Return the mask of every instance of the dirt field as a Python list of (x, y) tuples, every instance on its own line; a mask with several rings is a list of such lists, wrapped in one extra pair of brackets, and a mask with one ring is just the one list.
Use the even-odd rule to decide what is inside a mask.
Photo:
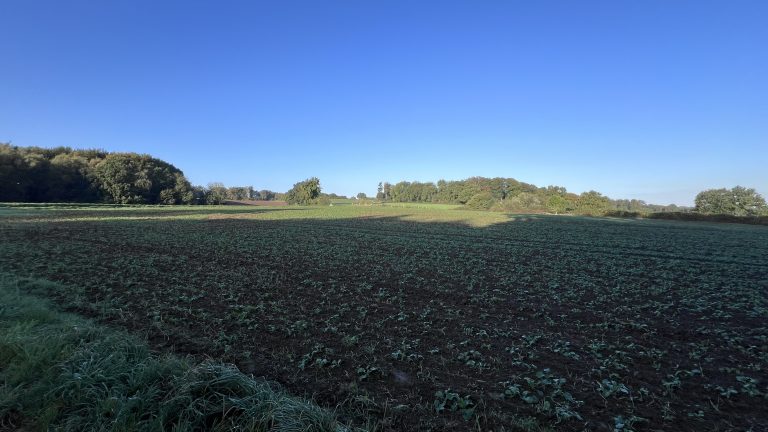
[(48, 294), (68, 309), (147, 335), (155, 348), (218, 358), (235, 363), (244, 371), (279, 381), (297, 394), (314, 396), (321, 405), (336, 406), (350, 418), (373, 418), (379, 430), (421, 430), (768, 431), (768, 228), (723, 224), (544, 216), (510, 216), (442, 209), (341, 206), (330, 208), (272, 208), (246, 207), (167, 209), (12, 209), (0, 212), (0, 259), (3, 273), (61, 281), (71, 288)]

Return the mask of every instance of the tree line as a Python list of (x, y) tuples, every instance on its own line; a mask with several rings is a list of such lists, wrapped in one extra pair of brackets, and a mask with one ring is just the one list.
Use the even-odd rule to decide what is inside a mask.
[[(68, 147), (47, 148), (14, 146), (0, 143), (0, 202), (55, 202), (137, 204), (222, 204), (227, 201), (268, 200), (284, 200), (291, 204), (310, 205), (329, 205), (332, 200), (346, 197), (322, 192), (319, 178), (313, 177), (297, 183), (286, 193), (255, 189), (251, 186), (226, 187), (223, 183), (211, 183), (206, 186), (192, 186), (181, 170), (166, 162), (145, 154), (107, 152), (103, 150), (74, 150)], [(510, 178), (472, 177), (456, 181), (379, 183), (376, 197), (379, 202), (414, 202), (456, 204), (475, 209), (511, 212), (536, 212), (602, 215), (696, 213), (702, 215), (725, 215), (737, 217), (768, 216), (765, 199), (753, 189), (737, 186), (731, 189), (712, 189), (700, 192), (695, 198), (695, 208), (650, 204), (641, 200), (611, 199), (594, 190), (575, 195), (560, 186), (539, 187)], [(357, 198), (366, 199), (365, 194), (360, 193)]]
[(0, 143), (0, 201), (33, 202), (110, 202), (122, 204), (151, 203), (173, 204), (192, 203), (195, 197), (192, 187), (179, 169), (168, 163), (150, 156), (133, 153), (111, 153), (101, 150), (73, 150), (67, 147), (59, 147), (50, 149), (35, 147), (18, 147)]
[(200, 204), (206, 204), (213, 205), (222, 204), (228, 201), (243, 201), (260, 200), (265, 201), (284, 200), (285, 193), (280, 193), (269, 190), (257, 190), (250, 186), (243, 186), (227, 187), (222, 183), (218, 182), (208, 183), (206, 188), (199, 186), (194, 187), (198, 196), (202, 197)]
[(261, 199), (266, 200), (278, 199), (280, 194), (267, 190), (256, 191), (251, 187), (225, 187), (220, 183), (211, 183), (207, 187), (191, 185), (181, 170), (166, 162), (145, 154), (129, 153), (112, 153), (101, 150), (74, 150), (68, 147), (47, 148), (14, 146), (0, 143), (0, 202), (54, 202), (140, 204), (220, 204), (227, 200)]
[(411, 182), (403, 181), (393, 184), (386, 182), (379, 182), (377, 193), (377, 199), (385, 201), (400, 202), (426, 202), (464, 205), (473, 209), (515, 212), (543, 212), (559, 214), (566, 213), (591, 214), (596, 215), (615, 210), (635, 212), (678, 211), (682, 209), (674, 204), (665, 206), (649, 204), (641, 200), (613, 200), (595, 191), (590, 191), (579, 194), (571, 193), (561, 186), (540, 187), (510, 178), (496, 178), (472, 177), (464, 180), (452, 181), (440, 180), (436, 183), (428, 182)]
[(393, 184), (386, 182), (379, 182), (376, 197), (379, 201), (438, 203), (463, 205), (474, 209), (513, 212), (543, 212), (559, 214), (582, 214), (586, 215), (679, 213), (696, 212), (705, 215), (753, 216), (768, 215), (768, 208), (764, 199), (755, 190), (738, 186), (732, 189), (715, 189), (703, 191), (697, 195), (694, 208), (678, 206), (674, 204), (666, 205), (650, 204), (642, 200), (630, 199), (611, 199), (594, 190), (578, 194), (568, 192), (565, 187), (557, 186), (540, 187), (510, 178), (494, 178), (472, 177), (464, 180), (452, 181), (440, 180), (436, 183), (403, 181)]

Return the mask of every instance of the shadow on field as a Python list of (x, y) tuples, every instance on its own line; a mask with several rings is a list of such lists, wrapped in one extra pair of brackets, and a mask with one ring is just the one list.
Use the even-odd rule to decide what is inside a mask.
[(93, 222), (117, 220), (129, 220), (133, 219), (141, 221), (163, 219), (199, 219), (203, 216), (211, 216), (218, 215), (224, 217), (231, 215), (254, 215), (278, 211), (283, 212), (303, 211), (307, 209), (298, 207), (270, 206), (199, 206), (178, 208), (180, 206), (166, 207), (112, 207), (50, 206), (38, 206), (33, 208), (17, 206), (0, 206), (0, 215), (10, 217), (32, 217), (34, 221), (49, 220), (77, 220), (85, 222)]

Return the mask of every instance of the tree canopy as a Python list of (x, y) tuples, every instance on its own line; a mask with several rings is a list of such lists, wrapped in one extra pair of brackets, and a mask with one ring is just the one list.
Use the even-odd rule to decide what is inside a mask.
[(321, 191), (320, 181), (317, 177), (313, 177), (297, 183), (286, 193), (286, 201), (290, 204), (308, 205), (313, 203), (320, 195)]
[(755, 216), (768, 214), (768, 210), (765, 199), (753, 189), (737, 186), (731, 189), (711, 189), (700, 192), (695, 199), (695, 207), (696, 211), (703, 214), (718, 215), (747, 216)]
[(0, 196), (0, 201), (35, 202), (95, 202), (165, 204), (191, 203), (194, 196), (192, 188), (181, 171), (168, 163), (150, 156), (133, 153), (111, 153), (101, 150), (76, 150), (66, 147), (49, 149), (36, 147), (19, 147), (8, 144), (0, 144)]
[(14, 146), (0, 143), (0, 202), (63, 202), (137, 204), (222, 204), (228, 200), (276, 200), (281, 194), (265, 189), (257, 191), (251, 186), (226, 187), (221, 183), (211, 183), (206, 187), (190, 185), (182, 171), (169, 163), (145, 154), (127, 153), (110, 153), (103, 150), (74, 150), (68, 147), (47, 148)]
[(131, 153), (112, 153), (96, 164), (94, 171), (95, 176), (106, 197), (112, 202), (120, 204), (140, 204), (149, 203), (172, 204), (189, 204), (194, 200), (191, 186), (180, 170), (168, 163), (150, 156)]

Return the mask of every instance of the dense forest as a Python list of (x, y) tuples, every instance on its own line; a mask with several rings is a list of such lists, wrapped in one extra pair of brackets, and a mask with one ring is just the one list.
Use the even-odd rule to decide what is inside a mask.
[(220, 183), (212, 183), (205, 187), (191, 185), (181, 170), (166, 162), (147, 155), (132, 153), (110, 153), (103, 150), (74, 150), (68, 147), (47, 148), (14, 146), (0, 143), (0, 202), (58, 202), (136, 204), (220, 204), (228, 200), (249, 200), (253, 199), (274, 200), (280, 195), (270, 190), (254, 190), (253, 186), (228, 188)]

